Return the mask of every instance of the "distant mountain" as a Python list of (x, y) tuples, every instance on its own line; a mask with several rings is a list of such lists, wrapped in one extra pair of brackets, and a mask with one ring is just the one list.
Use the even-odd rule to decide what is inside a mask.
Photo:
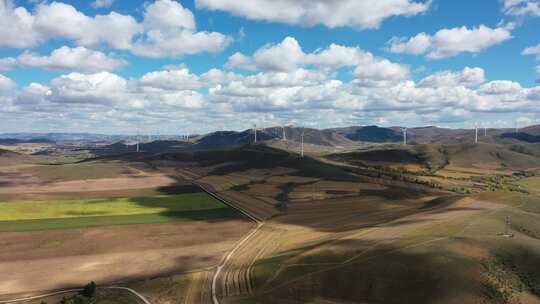
[(36, 138), (26, 139), (6, 138), (0, 138), (0, 144), (12, 145), (16, 144), (29, 143), (43, 143), (54, 144), (55, 142), (46, 138)]
[(519, 133), (505, 133), (501, 135), (501, 138), (506, 139), (512, 139), (529, 143), (540, 143), (540, 135), (532, 135), (527, 133), (521, 132), (517, 132)]
[[(203, 150), (209, 149), (228, 148), (237, 147), (245, 145), (254, 142), (254, 134), (252, 130), (246, 130), (241, 132), (231, 131), (219, 131), (208, 134), (200, 137), (196, 142), (190, 149)], [(264, 131), (257, 131), (257, 137), (259, 141), (264, 141), (272, 139), (276, 137)]]
[(504, 133), (500, 134), (500, 138), (508, 140), (525, 142), (530, 143), (540, 143), (540, 125), (534, 125), (530, 126), (516, 130), (507, 130)]
[(518, 131), (532, 135), (540, 136), (540, 125), (532, 125), (518, 130)]

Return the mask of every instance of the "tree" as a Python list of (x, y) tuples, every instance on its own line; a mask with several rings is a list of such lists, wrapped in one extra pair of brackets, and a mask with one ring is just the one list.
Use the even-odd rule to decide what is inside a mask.
[(89, 298), (93, 298), (95, 295), (95, 294), (97, 287), (96, 283), (92, 281), (84, 287), (81, 293), (84, 296)]

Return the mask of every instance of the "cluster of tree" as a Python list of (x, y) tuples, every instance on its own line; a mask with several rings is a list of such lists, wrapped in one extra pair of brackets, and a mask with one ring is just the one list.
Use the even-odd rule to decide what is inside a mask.
[[(91, 304), (95, 302), (95, 298), (97, 289), (97, 286), (95, 282), (91, 282), (85, 286), (78, 294), (68, 297), (63, 297), (58, 304)], [(41, 304), (47, 304), (47, 302), (41, 300)]]

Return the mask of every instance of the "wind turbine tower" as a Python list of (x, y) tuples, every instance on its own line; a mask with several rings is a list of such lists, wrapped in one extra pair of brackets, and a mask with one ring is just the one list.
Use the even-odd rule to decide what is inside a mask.
[(478, 142), (478, 127), (475, 123), (475, 144), (479, 143)]
[(403, 144), (406, 145), (407, 145), (407, 128), (402, 128), (403, 136)]
[(301, 136), (301, 157), (304, 157), (304, 133), (305, 129), (303, 128), (302, 127)]
[(137, 129), (136, 142), (136, 152), (139, 153), (140, 151), (140, 131), (141, 130)]
[(257, 128), (256, 124), (253, 125), (254, 135), (254, 143), (257, 143)]
[(285, 141), (287, 141), (286, 137), (285, 126), (282, 126), (282, 139)]

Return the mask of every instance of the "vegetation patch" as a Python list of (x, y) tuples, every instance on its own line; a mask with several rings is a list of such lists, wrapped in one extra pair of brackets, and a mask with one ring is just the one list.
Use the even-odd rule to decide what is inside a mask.
[(144, 197), (103, 199), (95, 200), (69, 200), (30, 202), (6, 202), (0, 203), (0, 231), (26, 231), (71, 228), (77, 228), (116, 225), (162, 223), (180, 220), (199, 220), (234, 217), (237, 215), (235, 211), (205, 193), (201, 192), (176, 195), (160, 195)]

